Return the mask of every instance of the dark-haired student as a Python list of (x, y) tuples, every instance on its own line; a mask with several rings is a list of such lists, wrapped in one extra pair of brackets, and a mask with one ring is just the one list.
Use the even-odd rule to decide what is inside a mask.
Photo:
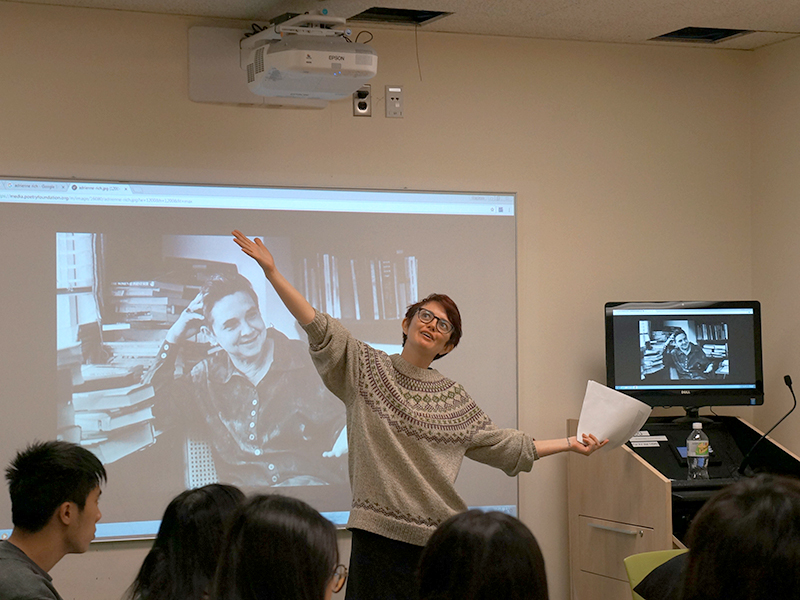
[(86, 552), (95, 535), (96, 524), (102, 516), (98, 504), (102, 485), (106, 480), (106, 471), (95, 455), (78, 445), (61, 441), (35, 442), (18, 453), (5, 471), (11, 497), (13, 530), (8, 540), (0, 541), (0, 600), (61, 600), (48, 573), (66, 554)]
[(512, 476), (531, 469), (535, 459), (567, 450), (588, 455), (607, 443), (585, 435), (580, 443), (575, 437), (536, 441), (522, 431), (497, 428), (461, 385), (430, 368), (431, 363), (455, 349), (462, 334), (460, 313), (455, 303), (445, 294), (433, 294), (409, 307), (402, 322), (403, 353), (390, 356), (354, 338), (338, 320), (317, 311), (277, 270), (273, 257), (260, 239), (252, 240), (234, 230), (234, 240), (244, 252), (256, 260), (286, 307), (307, 333), (313, 362), (327, 387), (346, 405), (350, 479), (353, 499), (347, 527), (353, 532), (347, 600), (396, 600), (415, 597), (415, 572), (424, 544), (442, 521), (468, 508), (455, 489), (455, 481), (464, 456), (498, 468)]
[(646, 600), (774, 600), (800, 600), (800, 480), (793, 477), (759, 473), (756, 477), (742, 479), (719, 491), (706, 502), (692, 521), (686, 540), (690, 548), (689, 552), (681, 554), (653, 570), (634, 590)]
[(743, 479), (718, 492), (703, 506), (693, 520), (687, 535), (688, 554), (682, 596), (683, 600), (800, 600), (800, 480), (796, 478), (762, 473), (752, 478)]
[(173, 499), (166, 508), (153, 547), (145, 558), (137, 576), (126, 595), (129, 600), (203, 600), (207, 598), (223, 545), (227, 528), (237, 509), (244, 503), (245, 494), (235, 486), (221, 484), (210, 484), (199, 488), (184, 491)]
[(533, 534), (521, 521), (507, 514), (495, 511), (485, 512), (474, 509), (450, 518), (437, 528), (423, 550), (418, 573), (419, 589), (419, 600), (548, 600), (548, 590), (544, 559), (540, 548)]
[(211, 600), (331, 600), (333, 594), (341, 590), (347, 577), (347, 569), (340, 564), (335, 526), (312, 507), (301, 500), (286, 496), (272, 494), (251, 496), (234, 516), (222, 550), (223, 559), (219, 564), (210, 596)]

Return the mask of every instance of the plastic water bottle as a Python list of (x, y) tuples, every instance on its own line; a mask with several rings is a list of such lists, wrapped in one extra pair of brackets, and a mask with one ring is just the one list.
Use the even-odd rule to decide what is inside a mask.
[(709, 453), (710, 452), (709, 439), (702, 429), (702, 423), (695, 422), (692, 427), (692, 431), (686, 441), (688, 469), (688, 479), (709, 479), (708, 467)]

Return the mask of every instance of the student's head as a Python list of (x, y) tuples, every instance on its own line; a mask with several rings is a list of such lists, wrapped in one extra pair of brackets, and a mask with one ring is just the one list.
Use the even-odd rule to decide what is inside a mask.
[(687, 542), (690, 549), (684, 587), (684, 600), (763, 600), (779, 598), (797, 598), (800, 587), (800, 480), (774, 475), (759, 475), (735, 483), (720, 491), (705, 504), (694, 518), (687, 537)]
[(232, 275), (213, 275), (206, 282), (201, 291), (203, 302), (203, 313), (205, 320), (204, 332), (232, 357), (245, 360), (259, 355), (263, 350), (266, 339), (266, 327), (259, 309), (258, 300), (250, 282), (240, 274)]
[[(441, 339), (443, 350), (435, 356), (433, 360), (440, 358), (456, 347), (462, 335), (462, 325), (460, 312), (454, 301), (448, 295), (434, 293), (408, 307), (403, 322), (403, 346), (407, 341), (409, 332), (417, 320), (417, 325), (427, 325), (437, 331), (436, 335)], [(442, 329), (447, 329), (449, 324), (450, 333), (445, 333)], [(444, 325), (441, 321), (446, 321), (448, 325)]]
[(450, 518), (439, 526), (428, 542), (423, 552), (418, 573), (420, 600), (548, 600), (548, 590), (543, 556), (535, 538), (529, 529), (519, 520), (504, 513), (471, 510)]
[(337, 574), (338, 552), (335, 527), (314, 509), (298, 499), (277, 495), (258, 495), (248, 499), (232, 522), (223, 551), (224, 560), (220, 562), (213, 587), (212, 600), (326, 600), (343, 582)]
[(12, 507), (12, 521), (15, 528), (29, 534), (40, 532), (54, 519), (60, 519), (67, 528), (67, 551), (72, 552), (85, 552), (94, 536), (95, 525), (101, 516), (98, 505), (100, 493), (100, 484), (106, 482), (106, 471), (97, 457), (89, 451), (76, 444), (62, 441), (34, 442), (18, 453), (6, 470)]
[(245, 495), (236, 487), (220, 484), (211, 484), (200, 488), (184, 491), (173, 499), (166, 508), (154, 543), (129, 591), (129, 598), (145, 600), (169, 600), (177, 598), (184, 600), (201, 600), (208, 591), (217, 565), (228, 524), (236, 510), (244, 501)]

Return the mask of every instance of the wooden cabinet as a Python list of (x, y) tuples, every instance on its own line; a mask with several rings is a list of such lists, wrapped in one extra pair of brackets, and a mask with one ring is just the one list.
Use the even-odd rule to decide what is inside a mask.
[[(571, 452), (568, 457), (568, 498), (570, 571), (572, 600), (630, 600), (631, 594), (623, 562), (624, 558), (634, 553), (682, 547), (672, 534), (671, 484), (669, 480), (626, 446), (614, 450), (598, 452), (587, 458)], [(571, 420), (567, 423), (569, 435), (576, 435), (577, 421)]]
[[(676, 503), (673, 507), (673, 487), (670, 479), (661, 471), (677, 479), (685, 472), (665, 445), (660, 455), (648, 454), (648, 461), (626, 445), (613, 450), (602, 450), (588, 457), (572, 453), (568, 454), (568, 499), (571, 600), (631, 600), (631, 593), (623, 563), (624, 558), (636, 553), (686, 547), (673, 535), (673, 531), (683, 532), (704, 500), (691, 500), (691, 493), (675, 492)], [(736, 471), (745, 456), (753, 447), (763, 433), (736, 417), (714, 417), (715, 427), (708, 427), (712, 445), (732, 463), (713, 467), (718, 472), (711, 477), (723, 477)], [(800, 477), (800, 458), (767, 437), (758, 444), (750, 457), (751, 466), (756, 470)], [(671, 418), (656, 418), (649, 419), (647, 427), (651, 432), (660, 427), (663, 434), (673, 427)], [(671, 434), (673, 446), (687, 436), (689, 425), (682, 425), (686, 430)], [(567, 435), (576, 435), (577, 420), (568, 420)], [(659, 464), (660, 471), (652, 465)]]

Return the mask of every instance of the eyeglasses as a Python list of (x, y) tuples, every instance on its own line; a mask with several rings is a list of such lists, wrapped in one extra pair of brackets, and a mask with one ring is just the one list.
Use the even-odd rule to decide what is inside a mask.
[(444, 334), (447, 334), (453, 331), (453, 325), (448, 321), (436, 316), (430, 311), (421, 307), (417, 312), (417, 316), (422, 323), (427, 324), (436, 318), (436, 327), (438, 331)]
[(343, 587), (346, 581), (348, 575), (348, 571), (345, 565), (339, 564), (334, 571), (332, 579), (334, 583), (332, 589), (333, 593), (338, 593)]

